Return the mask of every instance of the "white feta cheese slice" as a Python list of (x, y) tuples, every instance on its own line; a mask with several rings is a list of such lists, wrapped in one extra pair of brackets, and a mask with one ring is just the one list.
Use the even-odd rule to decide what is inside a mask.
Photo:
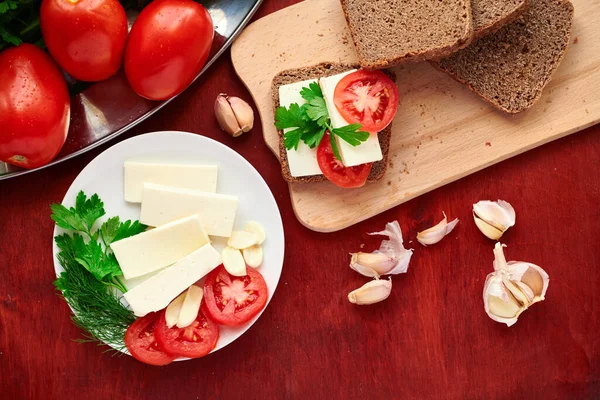
[(145, 184), (143, 191), (140, 222), (150, 226), (159, 226), (190, 215), (197, 215), (202, 226), (209, 235), (227, 237), (231, 236), (237, 208), (238, 197), (221, 194), (209, 193), (154, 184)]
[[(348, 167), (381, 160), (383, 156), (380, 146), (377, 133), (371, 133), (370, 137), (366, 141), (355, 147), (337, 137), (336, 138), (343, 164)], [(329, 77), (321, 78), (319, 81), (331, 120), (331, 124), (332, 128), (340, 128), (350, 124), (342, 116), (337, 109), (334, 103), (334, 95), (335, 89), (339, 81), (347, 75), (357, 70), (351, 70), (346, 72)]]
[[(312, 149), (303, 142), (301, 140), (296, 151), (295, 149), (286, 150), (290, 172), (293, 177), (298, 177), (323, 174), (317, 163), (316, 152), (316, 148)], [(279, 98), (280, 106), (287, 107), (294, 103), (302, 105), (306, 102), (299, 93), (303, 87), (308, 87), (310, 83), (317, 82), (316, 78), (280, 86), (279, 89)], [(295, 128), (289, 128), (282, 130), (285, 133)]]
[(174, 299), (181, 293), (197, 281), (202, 278), (221, 263), (220, 259), (220, 255), (210, 244), (206, 244), (174, 264), (125, 293), (124, 296), (134, 312), (135, 316), (141, 317), (151, 312), (162, 310)]
[(126, 161), (124, 164), (124, 197), (127, 202), (141, 203), (143, 187), (144, 183), (153, 183), (188, 189), (215, 193), (217, 186), (218, 167), (214, 165), (151, 163), (144, 162)]
[(193, 215), (153, 229), (112, 243), (111, 247), (123, 272), (124, 278), (129, 279), (145, 275), (174, 263), (211, 241), (202, 226), (198, 216)]

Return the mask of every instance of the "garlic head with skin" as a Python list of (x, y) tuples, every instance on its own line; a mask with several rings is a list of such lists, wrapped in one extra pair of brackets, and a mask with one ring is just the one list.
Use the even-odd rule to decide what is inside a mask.
[(518, 261), (507, 262), (502, 249), (506, 246), (497, 242), (494, 249), (494, 272), (489, 274), (486, 279), (483, 292), (484, 308), (489, 317), (498, 322), (504, 323), (508, 326), (512, 326), (517, 320), (521, 313), (533, 304), (544, 300), (549, 284), (549, 276), (542, 268), (534, 264)]
[(431, 245), (439, 242), (455, 228), (459, 221), (457, 218), (449, 223), (447, 221), (447, 217), (443, 211), (444, 218), (436, 225), (421, 232), (417, 233), (417, 241), (424, 246)]
[(487, 237), (493, 240), (498, 240), (504, 233), (507, 230), (515, 224), (516, 220), (516, 214), (514, 208), (507, 202), (503, 200), (499, 200), (495, 202), (487, 200), (483, 200), (473, 205), (473, 214), (474, 220), (479, 230)]
[(390, 275), (406, 273), (414, 249), (406, 249), (403, 245), (402, 233), (398, 222), (394, 221), (387, 224), (384, 231), (369, 233), (369, 235), (377, 235), (388, 236), (389, 240), (382, 241), (379, 249), (371, 253), (351, 253), (351, 257), (350, 268), (365, 276), (370, 277), (378, 278), (382, 275)]
[(348, 294), (348, 299), (351, 303), (359, 305), (370, 305), (384, 300), (388, 298), (391, 292), (392, 287), (391, 276), (388, 280), (384, 280), (376, 279), (369, 282)]
[(248, 103), (238, 97), (228, 96), (225, 94), (219, 94), (216, 99), (214, 106), (215, 115), (221, 129), (230, 135), (236, 137), (252, 129), (254, 121), (254, 112)]

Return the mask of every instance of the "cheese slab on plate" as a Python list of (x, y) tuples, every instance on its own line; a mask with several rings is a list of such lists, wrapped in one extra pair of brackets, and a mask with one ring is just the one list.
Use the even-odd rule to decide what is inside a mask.
[[(241, 156), (229, 148), (211, 139), (196, 134), (169, 131), (141, 135), (123, 141), (101, 153), (84, 168), (69, 188), (62, 202), (66, 206), (73, 206), (78, 192), (82, 190), (90, 196), (95, 193), (103, 200), (106, 215), (100, 219), (99, 224), (113, 216), (118, 216), (123, 220), (140, 218), (140, 204), (124, 201), (124, 164), (128, 161), (149, 163), (218, 165), (218, 175), (217, 192), (237, 197), (238, 201), (233, 229), (243, 231), (247, 221), (259, 221), (267, 233), (268, 239), (263, 243), (264, 261), (259, 270), (267, 284), (270, 301), (277, 286), (283, 265), (284, 249), (284, 235), (280, 213), (272, 193), (258, 172)], [(140, 297), (154, 291), (148, 288), (160, 277), (162, 295), (156, 294), (152, 305), (136, 306), (139, 312), (160, 306), (160, 300), (172, 295), (179, 287), (173, 283), (176, 278), (168, 278), (173, 274), (184, 278), (186, 286), (193, 277), (186, 275), (185, 262), (181, 262), (126, 281), (132, 302), (137, 302)], [(260, 317), (260, 312), (254, 319), (239, 327), (234, 328), (221, 326), (219, 339), (213, 352), (221, 349), (241, 335)], [(219, 255), (227, 240), (213, 236), (211, 245)], [(53, 242), (54, 265), (56, 273), (60, 274), (63, 270), (56, 257), (59, 250)], [(63, 229), (55, 227), (53, 236), (65, 233)], [(207, 251), (203, 258), (208, 259), (213, 252)], [(168, 274), (169, 269), (178, 266), (179, 270), (174, 269)], [(194, 273), (204, 273), (201, 268)], [(208, 263), (203, 268), (209, 269)]]

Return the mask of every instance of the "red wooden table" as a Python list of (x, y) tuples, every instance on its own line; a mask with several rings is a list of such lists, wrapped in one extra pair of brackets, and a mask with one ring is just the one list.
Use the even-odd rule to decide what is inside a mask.
[[(328, 398), (509, 399), (577, 399), (600, 398), (600, 222), (600, 125), (529, 152), (432, 192), (369, 220), (335, 234), (318, 234), (305, 229), (295, 218), (277, 161), (264, 144), (259, 122), (252, 132), (234, 140), (219, 130), (211, 110), (217, 93), (224, 92), (250, 98), (237, 78), (226, 55), (202, 79), (155, 116), (110, 144), (55, 167), (0, 183), (0, 399), (46, 399), (213, 398), (236, 399)], [(49, 204), (60, 201), (74, 178), (95, 156), (118, 141), (138, 134), (161, 130), (189, 131), (215, 138), (239, 152), (257, 168), (272, 189), (281, 210), (287, 239), (284, 269), (274, 299), (258, 322), (243, 336), (224, 349), (202, 359), (178, 363), (161, 368), (144, 365), (127, 356), (113, 358), (94, 345), (73, 342), (82, 334), (69, 320), (69, 308), (53, 288), (54, 272), (51, 249), (53, 223), (50, 219)], [(552, 278), (546, 300), (525, 312), (514, 327), (508, 328), (489, 319), (483, 310), (482, 289), (486, 275), (492, 271), (492, 242), (483, 237), (472, 222), (471, 205), (479, 199), (507, 199), (517, 210), (517, 224), (503, 238), (508, 259), (529, 261), (544, 267)], [(406, 242), (416, 249), (407, 274), (394, 277), (391, 297), (381, 304), (359, 307), (349, 303), (345, 295), (368, 280), (348, 268), (349, 254), (364, 244), (367, 251), (374, 250), (382, 239), (365, 235), (396, 219), (400, 221)], [(462, 220), (453, 233), (437, 245), (423, 249), (415, 240), (415, 233), (439, 221), (442, 212)], [(257, 18), (295, 1), (265, 0)]]

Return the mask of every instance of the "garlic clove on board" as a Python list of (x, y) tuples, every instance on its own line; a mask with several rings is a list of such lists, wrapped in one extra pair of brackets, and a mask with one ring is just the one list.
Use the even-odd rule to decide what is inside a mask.
[(409, 263), (414, 249), (406, 249), (403, 244), (402, 233), (398, 222), (394, 221), (387, 224), (385, 230), (379, 232), (369, 233), (369, 235), (379, 235), (388, 236), (388, 240), (382, 241), (379, 249), (371, 253), (351, 253), (351, 257), (350, 268), (365, 276), (377, 278), (382, 275), (390, 275), (404, 273), (407, 271)]
[(549, 275), (540, 267), (531, 263), (516, 261), (506, 262), (503, 250), (504, 245), (496, 243), (494, 250), (494, 272), (487, 276), (483, 292), (484, 308), (489, 317), (495, 321), (504, 323), (510, 326), (514, 324), (521, 313), (533, 304), (543, 300), (549, 284)]
[(495, 202), (487, 200), (483, 200), (473, 205), (473, 216), (478, 229), (487, 237), (493, 240), (498, 240), (504, 232), (514, 225), (516, 221), (516, 214), (514, 208), (507, 202), (503, 200), (499, 200)]
[(455, 219), (449, 223), (447, 221), (447, 217), (443, 211), (444, 218), (436, 225), (421, 232), (417, 233), (417, 241), (424, 246), (431, 245), (437, 243), (443, 239), (447, 235), (452, 231), (459, 221), (458, 219)]
[(359, 288), (353, 291), (348, 294), (348, 299), (351, 303), (359, 305), (370, 305), (384, 300), (388, 298), (391, 292), (392, 287), (391, 276), (388, 280), (384, 280), (376, 279), (365, 284)]

